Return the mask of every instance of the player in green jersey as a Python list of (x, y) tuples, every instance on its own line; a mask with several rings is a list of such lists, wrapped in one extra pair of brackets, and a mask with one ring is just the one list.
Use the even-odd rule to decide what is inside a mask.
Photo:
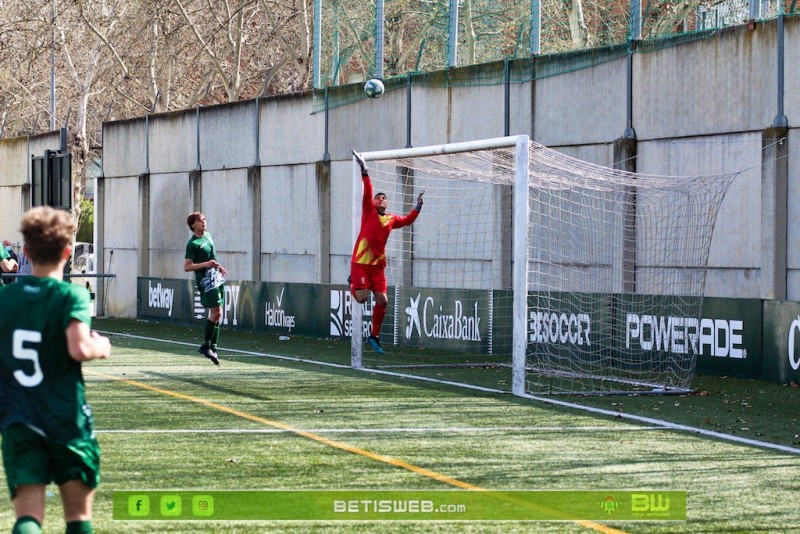
[(220, 333), (220, 324), (224, 299), (224, 277), (228, 275), (228, 271), (217, 262), (215, 246), (210, 233), (206, 231), (207, 225), (205, 216), (199, 211), (190, 214), (187, 218), (187, 223), (193, 234), (187, 243), (185, 255), (184, 272), (194, 272), (197, 288), (200, 294), (201, 304), (210, 311), (205, 327), (204, 343), (197, 350), (215, 364), (219, 366), (219, 360), (216, 352)]
[(85, 288), (63, 281), (63, 269), (70, 255), (70, 243), (76, 227), (68, 213), (48, 207), (38, 207), (27, 212), (22, 219), (21, 231), (24, 238), (24, 250), (32, 264), (32, 275), (21, 278), (17, 283), (0, 288), (0, 299), (4, 304), (0, 309), (0, 427), (4, 468), (16, 518), (13, 534), (40, 533), (44, 517), (46, 485), (54, 481), (59, 487), (68, 534), (92, 533), (91, 512), (94, 493), (99, 481), (100, 452), (95, 438), (92, 413), (85, 397), (85, 387), (81, 369), (82, 362), (110, 356), (110, 339), (90, 330), (91, 315), (89, 294)]

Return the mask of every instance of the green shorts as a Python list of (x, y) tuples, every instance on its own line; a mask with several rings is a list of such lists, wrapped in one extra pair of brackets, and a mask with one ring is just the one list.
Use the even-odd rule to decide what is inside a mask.
[(200, 292), (200, 300), (203, 307), (208, 308), (221, 307), (224, 303), (224, 284), (216, 288), (206, 292)]
[(39, 434), (23, 424), (13, 424), (2, 432), (2, 453), (8, 488), (13, 500), (16, 487), (25, 484), (48, 484), (54, 481), (58, 486), (71, 480), (80, 480), (90, 488), (96, 488), (100, 481), (100, 451), (97, 441), (93, 438), (75, 440), (68, 445), (61, 444)]

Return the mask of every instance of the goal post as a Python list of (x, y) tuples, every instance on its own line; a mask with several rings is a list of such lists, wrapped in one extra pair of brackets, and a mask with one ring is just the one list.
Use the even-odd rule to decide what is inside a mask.
[[(364, 153), (374, 191), (386, 193), (391, 214), (409, 214), (420, 191), (425, 191), (425, 205), (413, 225), (392, 230), (386, 249), (389, 304), (380, 337), (387, 354), (377, 355), (363, 343), (371, 326), (372, 302), (352, 306), (351, 366), (402, 370), (406, 373), (512, 391), (516, 396), (531, 393), (583, 393), (683, 391), (689, 387), (705, 333), (700, 320), (709, 249), (720, 204), (735, 175), (680, 177), (637, 174), (587, 163), (530, 141), (526, 135), (476, 141)], [(362, 183), (359, 164), (353, 159), (353, 243), (361, 227)]]
[[(368, 166), (375, 192), (387, 189), (399, 191), (403, 209), (390, 208), (390, 212), (406, 214), (419, 194), (424, 189), (426, 202), (420, 216), (413, 226), (392, 232), (387, 249), (387, 277), (390, 285), (389, 296), (395, 319), (391, 342), (396, 340), (397, 316), (401, 309), (397, 293), (391, 286), (393, 281), (415, 279), (408, 259), (413, 252), (414, 237), (393, 239), (399, 233), (404, 236), (414, 235), (416, 228), (428, 226), (434, 233), (444, 215), (437, 215), (436, 224), (425, 224), (431, 211), (441, 212), (443, 208), (431, 206), (441, 199), (448, 203), (455, 202), (453, 210), (462, 210), (458, 203), (459, 190), (435, 184), (442, 179), (457, 184), (459, 180), (482, 184), (477, 189), (477, 195), (505, 187), (513, 192), (514, 197), (511, 203), (506, 199), (509, 214), (520, 219), (514, 222), (509, 218), (506, 224), (500, 222), (496, 232), (515, 228), (512, 238), (494, 248), (504, 248), (502, 256), (494, 259), (495, 267), (495, 281), (487, 280), (487, 275), (475, 277), (469, 280), (465, 277), (445, 277), (438, 282), (432, 280), (426, 284), (428, 288), (456, 289), (477, 286), (490, 291), (503, 285), (515, 295), (514, 308), (518, 320), (513, 322), (514, 336), (519, 341), (513, 346), (516, 381), (524, 385), (525, 348), (524, 343), (524, 319), (527, 307), (524, 288), (526, 283), (525, 256), (514, 262), (521, 266), (511, 274), (512, 255), (527, 254), (527, 166), (529, 137), (521, 135), (456, 143), (361, 153)], [(506, 174), (509, 168), (513, 174), (487, 179), (486, 166), (492, 163), (483, 162), (484, 171), (471, 174), (470, 168), (447, 167), (447, 157), (471, 153), (502, 154), (506, 162), (500, 166)], [(364, 366), (364, 352), (363, 337), (355, 333), (368, 331), (369, 325), (364, 323), (364, 308), (371, 308), (371, 300), (364, 307), (354, 304), (352, 310), (351, 364), (355, 369)], [(359, 163), (353, 157), (353, 210), (352, 219), (353, 243), (357, 239), (361, 218), (362, 183)], [(435, 161), (438, 157), (441, 167), (430, 176), (411, 161)], [(435, 259), (427, 258), (430, 268), (448, 259), (441, 257)], [(461, 248), (474, 248), (476, 243), (463, 240)], [(482, 212), (505, 207), (501, 200), (501, 205), (488, 208), (483, 203)], [(425, 245), (432, 245), (431, 231), (426, 231)], [(499, 364), (494, 362), (489, 364), (511, 367), (511, 359)], [(494, 302), (490, 295), (486, 300), (489, 308)], [(415, 174), (420, 185), (414, 190)], [(482, 363), (473, 360), (468, 366)], [(468, 261), (463, 256), (456, 261)], [(490, 346), (494, 336), (490, 331)], [(434, 186), (426, 189), (425, 183)], [(513, 287), (523, 288), (513, 292)]]
[(514, 159), (515, 169), (515, 176), (513, 200), (514, 211), (513, 222), (513, 295), (512, 364), (512, 392), (516, 395), (526, 394), (525, 381), (527, 358), (527, 325), (528, 309), (527, 272), (529, 260), (529, 214), (530, 210), (529, 199), (529, 136), (520, 136), (516, 138)]

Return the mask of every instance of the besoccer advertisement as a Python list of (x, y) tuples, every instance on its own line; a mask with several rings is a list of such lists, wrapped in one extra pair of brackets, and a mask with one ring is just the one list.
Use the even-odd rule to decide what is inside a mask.
[(608, 295), (556, 292), (533, 292), (528, 295), (527, 353), (532, 354), (543, 354), (566, 358), (574, 362), (581, 360), (595, 361), (603, 352), (607, 352), (607, 340), (612, 334), (613, 323), (612, 304), (612, 297)]

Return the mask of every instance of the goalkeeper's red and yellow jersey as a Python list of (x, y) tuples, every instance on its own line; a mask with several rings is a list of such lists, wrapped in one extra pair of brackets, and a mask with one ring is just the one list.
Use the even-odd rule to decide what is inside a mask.
[(379, 214), (373, 203), (373, 189), (369, 175), (362, 175), (363, 191), (361, 228), (354, 249), (352, 257), (352, 263), (385, 267), (386, 265), (385, 247), (392, 229), (407, 226), (414, 223), (420, 212), (415, 209), (405, 216), (400, 216), (387, 213), (383, 215)]

